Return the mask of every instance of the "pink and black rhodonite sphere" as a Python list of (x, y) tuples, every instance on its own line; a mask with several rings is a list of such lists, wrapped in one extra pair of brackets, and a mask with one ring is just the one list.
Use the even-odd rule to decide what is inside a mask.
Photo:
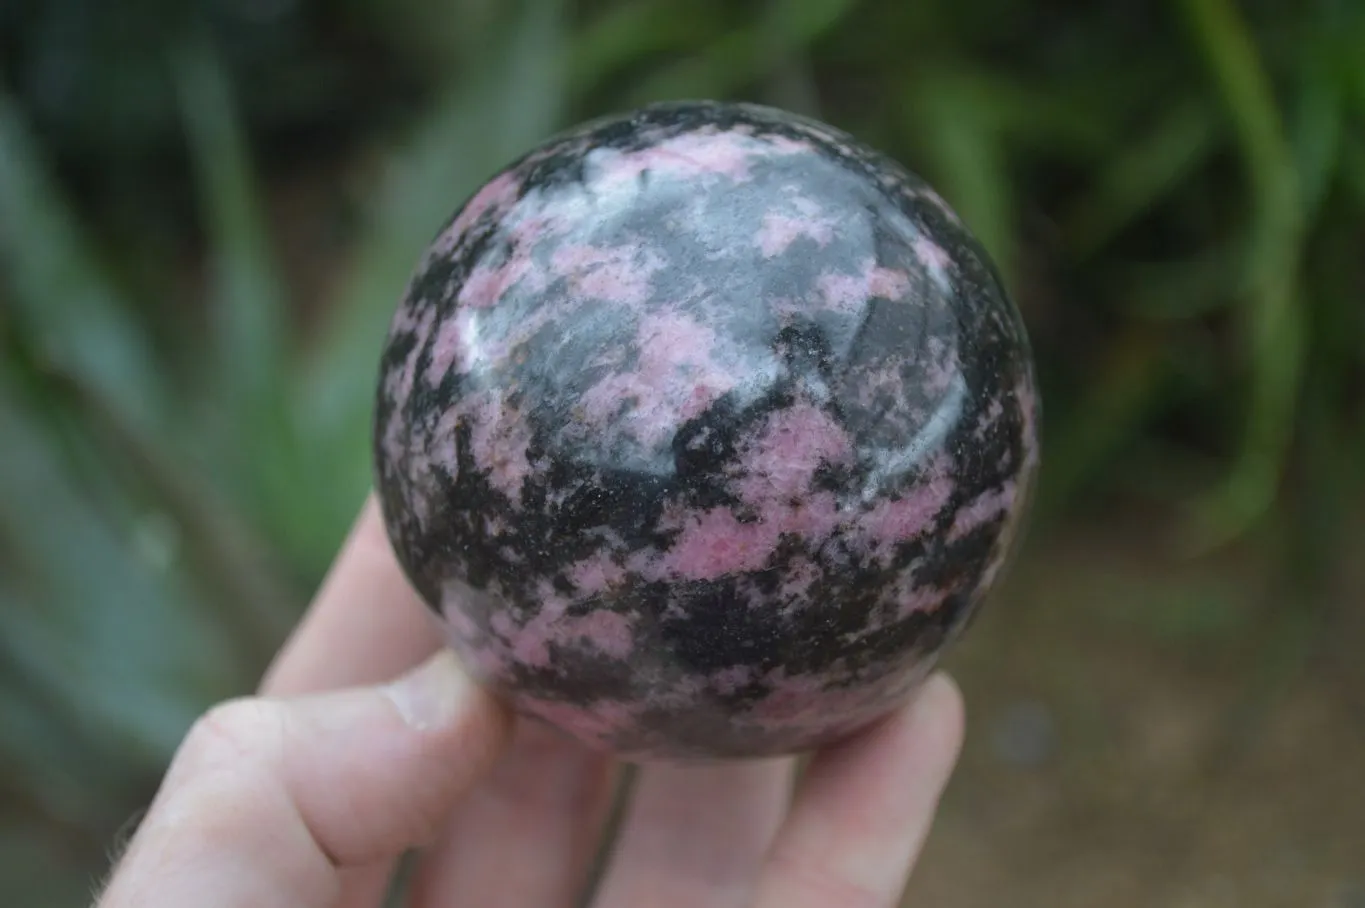
[(496, 176), (464, 205), (427, 251), (397, 312), (383, 355), (375, 434), (378, 491), (395, 551), (418, 592), (447, 622), (450, 641), (474, 674), (517, 707), (591, 744), (637, 760), (757, 756), (805, 750), (844, 736), (903, 702), (970, 616), (1007, 554), (1038, 461), (1035, 388), (1026, 331), (984, 252), (938, 195), (901, 167), (831, 127), (766, 107), (698, 102), (654, 106), (557, 136)]

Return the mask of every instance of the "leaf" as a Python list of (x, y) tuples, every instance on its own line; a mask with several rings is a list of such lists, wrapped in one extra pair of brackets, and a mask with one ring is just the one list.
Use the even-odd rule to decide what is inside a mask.
[(1017, 73), (996, 71), (982, 66), (957, 63), (937, 74), (930, 72), (930, 79), (947, 77), (952, 83), (952, 97), (1017, 145), (1043, 148), (1054, 154), (1083, 157), (1108, 147), (1110, 126), (1094, 108), (1093, 100), (1083, 91), (1074, 87), (1037, 84)]
[(1361, 450), (1352, 450), (1347, 427), (1351, 421), (1341, 419), (1338, 404), (1339, 390), (1351, 386), (1352, 356), (1358, 353), (1359, 345), (1350, 341), (1365, 335), (1350, 319), (1339, 317), (1330, 305), (1321, 306), (1322, 321), (1315, 326), (1321, 337), (1308, 371), (1295, 468), (1295, 494), (1282, 511), (1284, 518), (1281, 529), (1289, 584), (1305, 599), (1329, 601), (1337, 565), (1345, 564), (1355, 542), (1350, 523), (1359, 504)]
[(1120, 301), (1128, 314), (1145, 319), (1159, 321), (1176, 321), (1202, 317), (1229, 304), (1241, 287), (1247, 252), (1247, 238), (1240, 236), (1231, 241), (1198, 253), (1186, 259), (1158, 263), (1133, 265), (1118, 269), (1110, 282), (1112, 286), (1126, 288), (1120, 294)]
[(107, 467), (126, 467), (172, 527), (183, 560), (203, 589), (204, 604), (215, 623), (237, 647), (237, 663), (252, 680), (263, 671), (298, 615), (300, 597), (284, 580), (278, 558), (235, 506), (167, 449), (153, 445), (104, 405), (98, 389), (84, 387), (78, 382), (54, 377), (64, 396), (64, 403), (79, 417), (99, 447)]
[(602, 78), (635, 61), (663, 55), (696, 45), (716, 29), (710, 6), (683, 3), (678, 0), (643, 0), (634, 3), (612, 6), (583, 28), (574, 39), (568, 61), (569, 96), (579, 98), (595, 87)]
[(237, 116), (227, 76), (211, 47), (201, 41), (192, 43), (176, 56), (175, 74), (180, 103), (210, 241), (212, 280), (211, 302), (215, 376), (219, 378), (236, 413), (240, 441), (250, 442), (263, 418), (256, 412), (273, 406), (278, 394), (285, 348), (286, 295), (270, 253), (270, 231), (260, 206), (260, 191), (250, 167), (248, 146)]
[(847, 14), (857, 5), (857, 0), (771, 0), (764, 18), (767, 25), (773, 29), (782, 44), (788, 47), (802, 46), (817, 40), (842, 21)]
[(1365, 46), (1365, 9), (1358, 4), (1341, 4), (1337, 9), (1346, 8), (1355, 16), (1352, 22), (1349, 17), (1342, 16), (1348, 21), (1332, 24), (1334, 34), (1341, 39), (1336, 43), (1337, 55), (1337, 71), (1354, 109), (1358, 115), (1365, 115), (1365, 66), (1360, 65), (1360, 49)]
[(1336, 173), (1342, 129), (1341, 93), (1336, 83), (1318, 62), (1310, 58), (1305, 64), (1305, 71), (1299, 87), (1293, 127), (1293, 153), (1301, 191), (1304, 220), (1311, 223), (1321, 209)]
[(328, 560), (369, 484), (369, 434), (378, 360), (389, 322), (419, 257), (439, 228), (483, 181), (548, 135), (561, 124), (565, 89), (565, 56), (562, 2), (525, 3), (503, 39), (490, 41), (485, 57), (473, 66), (479, 78), (458, 80), (449, 88), (396, 159), (374, 205), (369, 228), (331, 322), (307, 361), (294, 411), (307, 452), (296, 505), (307, 510), (312, 536), (307, 560), (314, 569)]
[(0, 633), (7, 661), (62, 706), (62, 711), (97, 729), (120, 760), (132, 765), (159, 765), (208, 701), (223, 696), (236, 681), (231, 652), (219, 634), (190, 603), (181, 575), (137, 548), (135, 531), (145, 519), (126, 498), (116, 511), (97, 510), (72, 478), (57, 469), (63, 459), (53, 456), (52, 441), (0, 386), (0, 436), (5, 439), (5, 469), (0, 471), (0, 552), (27, 607), (0, 610)]
[(809, 46), (833, 28), (857, 5), (853, 0), (769, 0), (753, 22), (745, 27), (725, 29), (719, 22), (715, 25), (722, 31), (690, 56), (661, 67), (626, 94), (626, 107), (682, 98), (725, 99), (768, 76), (778, 80), (768, 89), (777, 91), (771, 102), (805, 113), (816, 113), (816, 92), (800, 62)]
[(72, 872), (67, 849), (59, 836), (38, 835), (29, 827), (10, 822), (0, 827), (0, 879), (4, 880), (8, 903), (29, 908), (56, 908), (89, 903), (94, 880)]
[(714, 39), (694, 54), (661, 67), (626, 92), (623, 106), (632, 107), (676, 99), (728, 99), (748, 83), (757, 80), (771, 65), (772, 51), (764, 47), (756, 28), (731, 30)]
[(1192, 544), (1203, 549), (1233, 539), (1265, 514), (1274, 500), (1290, 440), (1300, 386), (1306, 333), (1298, 282), (1304, 226), (1297, 176), (1269, 81), (1248, 28), (1231, 0), (1180, 0), (1191, 32), (1206, 60), (1234, 126), (1254, 200), (1247, 279), (1249, 286), (1245, 345), (1253, 374), (1249, 405), (1239, 453), (1226, 480), (1199, 504), (1190, 532)]
[[(201, 453), (221, 481), (221, 491), (242, 504), (241, 514), (256, 519), (274, 543), (291, 555), (307, 544), (308, 531), (296, 499), (297, 477), (308, 469), (287, 406), (289, 335), (287, 293), (270, 248), (271, 230), (262, 208), (262, 192), (252, 172), (247, 141), (237, 115), (227, 75), (212, 48), (203, 41), (191, 42), (176, 58), (175, 75), (199, 193), (208, 228), (211, 275), (209, 307), (212, 348), (207, 370), (209, 397), (200, 403), (209, 423), (203, 435)], [(155, 451), (155, 447), (133, 442), (142, 451)]]
[(1044, 518), (1062, 513), (1085, 483), (1094, 477), (1103, 462), (1136, 435), (1159, 401), (1171, 375), (1164, 356), (1161, 335), (1151, 330), (1136, 330), (1119, 337), (1104, 354), (1085, 394), (1048, 447), (1047, 461), (1041, 476), (1039, 511)]
[(816, 118), (821, 116), (819, 92), (811, 59), (811, 46), (837, 25), (857, 4), (851, 0), (817, 0), (807, 3), (796, 0), (768, 0), (757, 28), (766, 46), (765, 55), (768, 59), (763, 100), (777, 107)]
[(1000, 137), (987, 109), (972, 103), (970, 94), (952, 72), (928, 74), (912, 84), (906, 108), (912, 119), (908, 125), (914, 140), (923, 146), (928, 164), (943, 194), (998, 265), (1007, 285), (1014, 286), (1017, 251), (1015, 229), (1015, 200)]
[(424, 72), (438, 76), (448, 76), (452, 66), (477, 53), (495, 19), (499, 0), (444, 0), (438, 3), (427, 0), (392, 0), (386, 3), (357, 3), (366, 20), (365, 26), (384, 35), (388, 44), (407, 58), (407, 66), (415, 58)]
[[(69, 712), (62, 701), (18, 665), (11, 651), (21, 641), (0, 637), (0, 767), (5, 768), (4, 778), (18, 780), (19, 791), (5, 791), (6, 786), (0, 782), (0, 801), (22, 798), (27, 811), (65, 825), (93, 827), (102, 819), (98, 793), (118, 790), (129, 783), (128, 772), (105, 749), (105, 743), (94, 726)], [(8, 613), (33, 607), (13, 592), (0, 588), (0, 607)]]
[(111, 402), (141, 424), (154, 425), (164, 418), (169, 395), (161, 384), (150, 342), (136, 323), (109, 276), (103, 271), (78, 223), (78, 216), (62, 197), (13, 101), (0, 93), (0, 263), (7, 274), (8, 298), (22, 318), (22, 327), (40, 340), (45, 355), (107, 390)]
[(1345, 188), (1354, 199), (1359, 208), (1365, 209), (1365, 138), (1356, 137), (1356, 141), (1348, 142), (1341, 152), (1341, 171)]
[[(33, 644), (33, 639), (0, 639), (0, 801), (7, 819), (23, 821), (34, 839), (46, 832), (56, 833), (66, 847), (68, 858), (104, 858), (109, 830), (117, 827), (134, 804), (145, 802), (151, 784), (164, 767), (168, 754), (159, 754), (152, 761), (130, 751), (118, 728), (110, 726), (104, 717), (79, 708), (47, 686), (30, 670), (12, 664), (14, 647)], [(0, 608), (29, 607), (0, 591)], [(8, 891), (12, 889), (14, 876), (0, 872)]]
[(55, 476), (66, 482), (96, 510), (122, 514), (138, 535), (136, 541), (158, 566), (178, 560), (204, 594), (202, 603), (219, 605), (211, 615), (224, 639), (236, 645), (235, 657), (252, 682), (284, 637), (297, 611), (298, 593), (283, 582), (278, 556), (247, 524), (234, 498), (215, 490), (176, 448), (147, 433), (109, 404), (101, 389), (89, 387), (77, 376), (42, 366), (20, 336), (0, 334), (0, 340), (9, 340), (8, 360), (0, 360), (0, 400), (11, 395), (5, 384), (24, 391), (25, 408), (20, 409), (16, 394), (10, 405), (46, 450)]
[(1092, 191), (1083, 197), (1066, 219), (1066, 232), (1073, 257), (1083, 259), (1093, 254), (1134, 221), (1161, 203), (1207, 161), (1214, 149), (1218, 133), (1216, 124), (1204, 103), (1197, 100), (1176, 105), (1147, 136), (1130, 145), (1102, 166)]

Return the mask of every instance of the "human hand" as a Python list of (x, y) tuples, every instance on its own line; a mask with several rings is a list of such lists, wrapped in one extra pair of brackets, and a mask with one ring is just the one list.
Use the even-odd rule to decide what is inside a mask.
[[(613, 760), (533, 723), (514, 721), (496, 700), (467, 680), (397, 567), (373, 501), (369, 502), (311, 608), (265, 679), (260, 696), (232, 701), (210, 711), (191, 731), (175, 757), (159, 792), (97, 904), (99, 908), (376, 908), (382, 900), (398, 857), (410, 848), (426, 846), (411, 892), (412, 908), (549, 908), (578, 905), (605, 826), (618, 767)], [(709, 908), (831, 906), (874, 908), (896, 906), (957, 756), (963, 732), (962, 698), (950, 680), (938, 674), (905, 709), (843, 743), (814, 755), (793, 792), (795, 760), (782, 759), (703, 766), (655, 766), (642, 769), (616, 847), (592, 904), (597, 908), (640, 905)]]

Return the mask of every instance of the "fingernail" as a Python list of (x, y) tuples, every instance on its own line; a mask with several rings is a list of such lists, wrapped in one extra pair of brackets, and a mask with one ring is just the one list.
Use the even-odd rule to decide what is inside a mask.
[(453, 652), (445, 649), (423, 665), (389, 685), (385, 691), (406, 722), (416, 730), (427, 730), (445, 725), (457, 714), (472, 690), (472, 684), (460, 666)]

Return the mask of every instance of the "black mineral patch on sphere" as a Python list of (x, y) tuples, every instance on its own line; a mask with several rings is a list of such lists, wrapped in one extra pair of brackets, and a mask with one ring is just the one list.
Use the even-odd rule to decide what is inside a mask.
[(937, 193), (895, 163), (827, 125), (758, 106), (696, 102), (654, 106), (557, 136), (496, 176), (462, 207), (426, 253), (392, 323), (382, 360), (374, 441), (378, 495), (399, 560), (419, 593), (445, 619), (450, 641), (474, 674), (517, 707), (590, 744), (638, 760), (757, 756), (804, 750), (844, 736), (905, 701), (990, 587), (1011, 545), (1038, 464), (1037, 401), (1026, 331), (981, 248)]

